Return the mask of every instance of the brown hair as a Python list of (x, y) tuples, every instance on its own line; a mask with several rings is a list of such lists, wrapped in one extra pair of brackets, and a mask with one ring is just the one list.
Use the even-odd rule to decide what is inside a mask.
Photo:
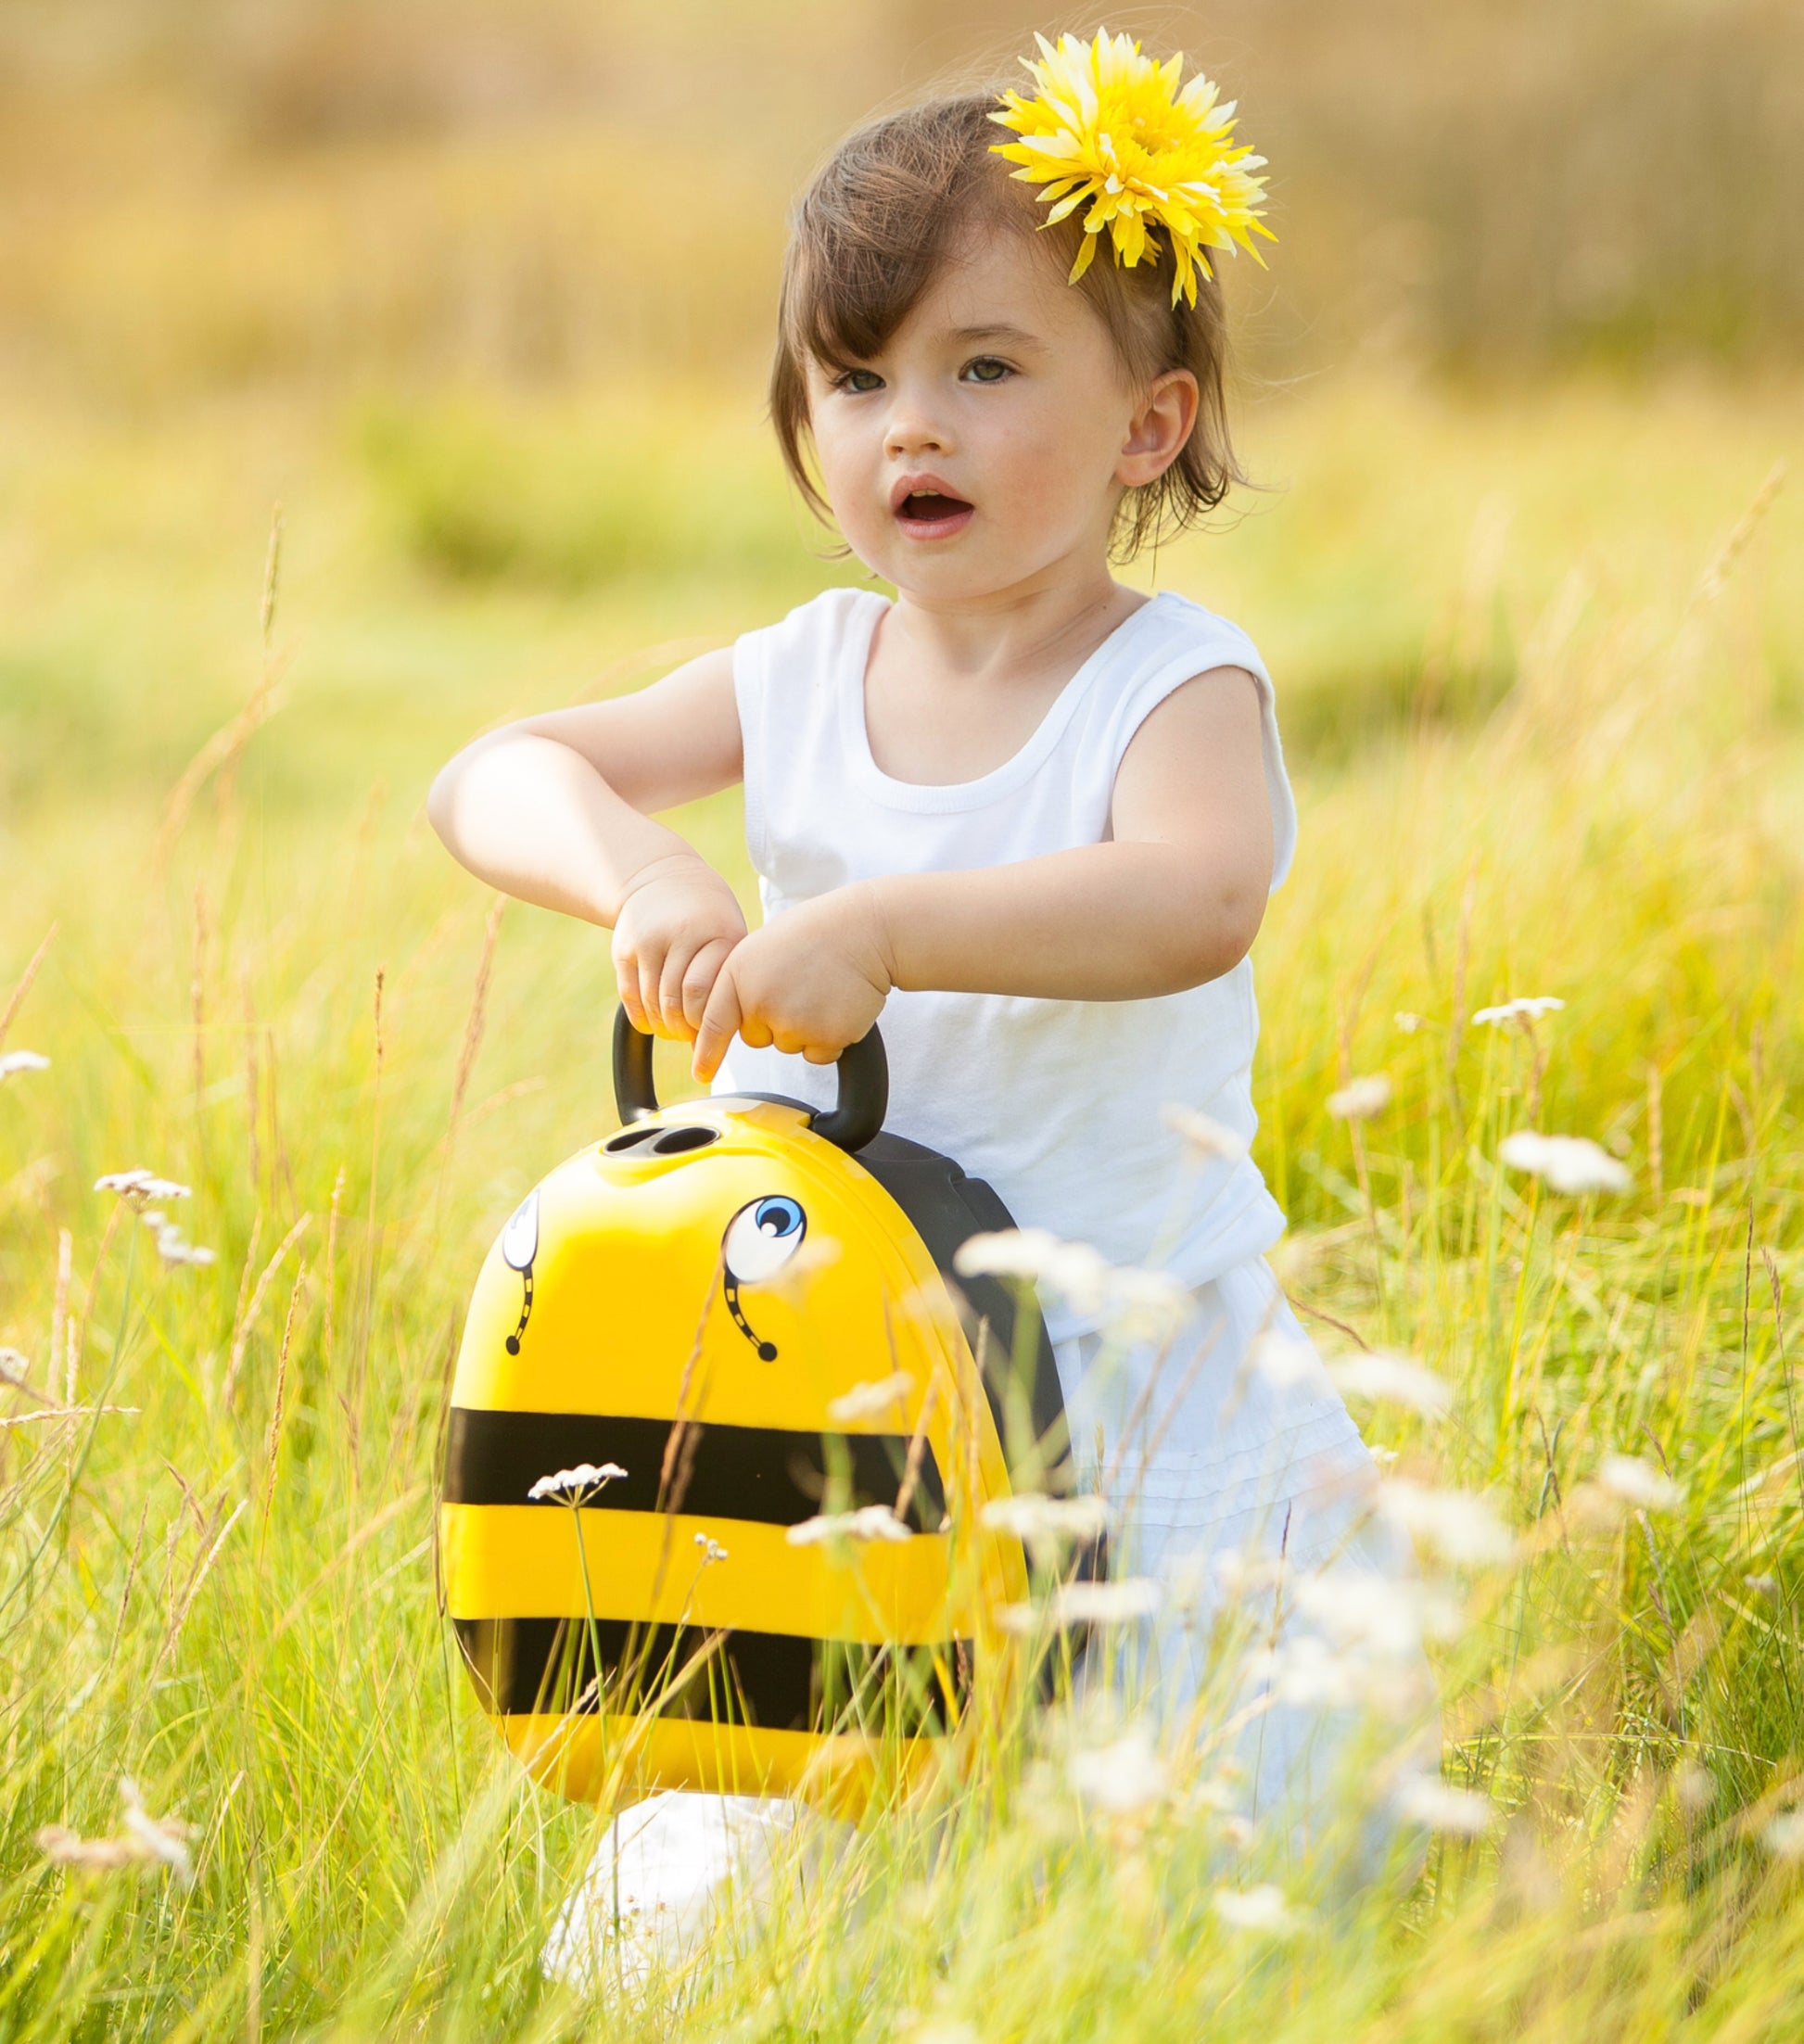
[[(810, 505), (823, 519), (831, 514), (807, 458), (808, 361), (834, 367), (870, 359), (888, 342), (927, 287), (959, 234), (978, 222), (1034, 233), (1043, 213), (990, 149), (1001, 133), (989, 120), (998, 96), (991, 90), (929, 100), (868, 124), (846, 138), (810, 184), (796, 209), (782, 273), (777, 349), (769, 386), (770, 413), (786, 467)], [(1077, 285), (1102, 321), (1128, 378), (1143, 384), (1167, 370), (1188, 369), (1201, 395), (1197, 421), (1184, 448), (1160, 478), (1126, 492), (1118, 510), (1112, 552), (1128, 560), (1143, 544), (1196, 524), (1243, 477), (1233, 455), (1226, 413), (1226, 332), (1220, 285), (1199, 274), (1196, 305), (1172, 304), (1173, 257), (1166, 246), (1157, 258), (1124, 270), (1102, 251)], [(1074, 216), (1044, 231), (1049, 253), (1068, 270), (1077, 252), (1082, 222)]]

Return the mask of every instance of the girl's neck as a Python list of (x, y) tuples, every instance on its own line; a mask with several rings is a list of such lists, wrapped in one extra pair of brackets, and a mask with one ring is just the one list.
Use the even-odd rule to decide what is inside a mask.
[(979, 681), (1038, 678), (1054, 669), (1072, 674), (1147, 598), (1118, 583), (1099, 565), (1093, 575), (1036, 578), (1004, 590), (973, 597), (922, 596), (902, 589), (882, 625), (884, 653), (925, 660), (944, 674)]
[(864, 674), (865, 734), (875, 764), (895, 780), (945, 786), (975, 781), (1014, 756), (1028, 741), (1060, 692), (1097, 650), (1146, 600), (1114, 582), (1104, 568), (1083, 582), (1045, 580), (983, 599), (923, 599), (904, 590), (880, 619)]

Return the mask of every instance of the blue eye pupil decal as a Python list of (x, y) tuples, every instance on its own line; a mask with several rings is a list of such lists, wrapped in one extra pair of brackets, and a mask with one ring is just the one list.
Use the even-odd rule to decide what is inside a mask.
[(759, 1200), (754, 1210), (754, 1219), (760, 1232), (778, 1238), (785, 1238), (805, 1226), (805, 1218), (801, 1208), (794, 1200), (786, 1197), (777, 1196)]
[(772, 1195), (749, 1203), (732, 1216), (722, 1240), (725, 1296), (731, 1317), (763, 1361), (775, 1361), (778, 1352), (774, 1343), (759, 1339), (747, 1320), (740, 1300), (740, 1287), (769, 1279), (797, 1252), (807, 1234), (807, 1216), (800, 1203), (789, 1196)]

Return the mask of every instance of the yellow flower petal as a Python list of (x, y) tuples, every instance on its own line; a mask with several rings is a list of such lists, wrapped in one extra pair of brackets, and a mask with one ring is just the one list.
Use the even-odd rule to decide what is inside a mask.
[(1162, 245), (1155, 230), (1163, 229), (1172, 245), (1175, 271), (1173, 300), (1196, 301), (1196, 272), (1213, 277), (1201, 247), (1241, 248), (1261, 261), (1251, 236), (1277, 240), (1261, 220), (1265, 181), (1252, 172), (1266, 160), (1231, 141), (1235, 102), (1217, 104), (1217, 87), (1201, 73), (1181, 84), (1182, 56), (1158, 63), (1129, 37), (1099, 30), (1090, 44), (1066, 33), (1054, 44), (1036, 33), (1039, 57), (1021, 59), (1039, 88), (1032, 99), (1006, 91), (990, 117), (1021, 139), (993, 146), (994, 152), (1019, 166), (1014, 177), (1041, 186), (1049, 225), (1086, 205), (1086, 235), (1071, 276), (1075, 283), (1094, 258), (1096, 240), (1106, 227), (1117, 260), (1124, 268), (1158, 257)]

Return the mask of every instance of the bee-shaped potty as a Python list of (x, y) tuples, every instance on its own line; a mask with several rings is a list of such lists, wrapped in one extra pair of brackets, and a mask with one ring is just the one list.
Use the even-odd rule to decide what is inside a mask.
[[(613, 1070), (622, 1127), (554, 1169), (514, 1212), (481, 1270), (465, 1326), (449, 1416), (439, 1543), (441, 1592), (482, 1707), (535, 1776), (582, 1800), (677, 1787), (812, 1797), (856, 1808), (888, 1746), (918, 1757), (959, 1725), (979, 1658), (997, 1644), (997, 1612), (1028, 1595), (1030, 1567), (1020, 1539), (984, 1522), (983, 1505), (1011, 1492), (1009, 1441), (1022, 1489), (1062, 1488), (1064, 1419), (1050, 1347), (1036, 1312), (1018, 1340), (1013, 1291), (980, 1276), (947, 1284), (956, 1251), (973, 1234), (1014, 1225), (995, 1192), (938, 1153), (883, 1132), (888, 1065), (875, 1030), (840, 1059), (838, 1105), (825, 1114), (775, 1097), (720, 1097), (659, 1109), (652, 1085), (652, 1041), (616, 1016)], [(838, 1536), (857, 1510), (865, 1539)]]

